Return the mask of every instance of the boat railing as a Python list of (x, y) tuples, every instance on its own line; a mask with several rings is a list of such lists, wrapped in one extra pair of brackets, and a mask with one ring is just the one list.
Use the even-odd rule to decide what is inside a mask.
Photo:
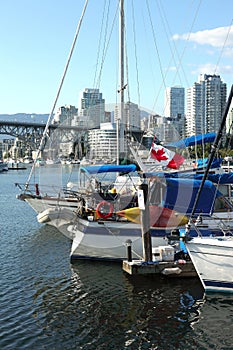
[[(29, 195), (37, 197), (54, 197), (52, 196), (61, 197), (65, 197), (66, 193), (64, 189), (59, 186), (53, 185), (40, 185), (36, 183), (34, 184), (28, 184), (25, 188), (25, 184), (17, 183), (15, 183), (15, 187), (16, 186), (21, 190), (22, 194), (27, 195)], [(75, 191), (70, 191), (69, 195), (71, 196), (71, 192), (73, 192), (73, 196)]]

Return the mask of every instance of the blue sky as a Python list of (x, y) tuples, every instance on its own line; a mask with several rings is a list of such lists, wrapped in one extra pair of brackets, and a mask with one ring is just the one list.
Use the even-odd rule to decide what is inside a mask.
[[(165, 87), (178, 85), (187, 88), (197, 81), (199, 74), (219, 74), (227, 85), (229, 92), (233, 79), (233, 53), (232, 0), (125, 0), (126, 28), (127, 65), (125, 82), (129, 82), (125, 99), (139, 104), (143, 107), (163, 115)], [(13, 0), (5, 1), (1, 0), (0, 5), (1, 20), (0, 27), (1, 54), (0, 59), (0, 114), (29, 113), (47, 113), (51, 111), (79, 20), (86, 0)], [(68, 104), (78, 106), (79, 92), (86, 87), (100, 87), (107, 104), (116, 103), (119, 98), (117, 91), (119, 87), (118, 70), (118, 14), (115, 19), (118, 0), (89, 0), (69, 69), (56, 107)], [(101, 37), (101, 23), (103, 24)]]

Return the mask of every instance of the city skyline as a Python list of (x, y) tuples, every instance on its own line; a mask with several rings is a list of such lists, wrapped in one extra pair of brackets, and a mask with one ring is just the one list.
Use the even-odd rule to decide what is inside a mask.
[[(126, 92), (126, 98), (153, 112), (163, 115), (165, 87), (180, 85), (186, 89), (191, 86), (199, 74), (220, 74), (229, 91), (233, 71), (232, 50), (233, 37), (231, 13), (229, 10), (230, 0), (218, 1), (214, 0), (182, 2), (177, 0), (158, 2), (149, 0), (137, 2), (125, 1), (126, 23), (130, 22), (126, 32), (128, 67), (125, 72), (130, 81)], [(69, 6), (62, 1), (53, 0), (36, 3), (25, 0), (19, 2), (13, 0), (13, 4), (5, 2), (1, 3), (1, 29), (2, 44), (0, 98), (1, 103), (0, 114), (29, 113), (50, 113), (79, 19), (85, 2), (70, 0)], [(89, 1), (74, 54), (57, 106), (78, 104), (79, 91), (86, 87), (100, 88), (107, 105), (117, 101), (117, 70), (118, 50), (117, 43), (118, 31), (116, 10), (118, 1), (109, 1), (109, 28), (113, 28), (110, 42), (110, 32), (106, 32), (107, 40), (98, 42), (102, 13), (107, 16), (102, 10), (104, 1)], [(98, 64), (97, 56), (98, 48), (106, 53), (105, 59)], [(101, 63), (104, 67), (102, 73), (103, 78), (98, 82)], [(167, 32), (163, 29), (166, 21)], [(136, 81), (140, 81), (140, 89)], [(134, 16), (138, 21), (133, 22)], [(112, 21), (116, 14), (115, 22)], [(134, 43), (134, 35), (137, 39)]]

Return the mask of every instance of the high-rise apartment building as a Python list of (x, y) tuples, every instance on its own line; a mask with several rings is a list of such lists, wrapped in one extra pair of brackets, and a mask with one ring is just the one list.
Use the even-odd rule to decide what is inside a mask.
[(72, 123), (73, 118), (78, 114), (78, 109), (74, 106), (68, 105), (64, 105), (66, 106), (59, 107), (59, 108), (55, 114), (53, 121), (53, 123), (57, 123), (62, 124), (71, 125)]
[(185, 89), (182, 87), (177, 86), (173, 87), (167, 87), (165, 91), (165, 104), (164, 113), (165, 117), (169, 119), (174, 125), (181, 136), (183, 136), (184, 127), (185, 107)]
[(177, 117), (184, 116), (185, 104), (185, 89), (182, 87), (175, 86), (177, 87), (167, 87), (165, 93), (165, 106), (164, 111), (165, 117), (175, 118)]
[(105, 99), (103, 99), (102, 95), (103, 94), (99, 92), (99, 89), (89, 88), (85, 88), (81, 93), (79, 101), (79, 108), (78, 106), (80, 116), (85, 116), (88, 120), (88, 124), (90, 128), (99, 128), (101, 122), (104, 122), (105, 118)]
[(209, 75), (205, 74), (199, 76), (198, 82), (195, 82), (193, 86), (187, 89), (187, 101), (186, 124), (186, 136), (211, 132), (216, 132), (220, 125), (222, 117), (226, 102), (226, 98), (227, 88), (225, 83), (223, 83), (219, 75)]
[[(141, 112), (137, 104), (130, 102), (125, 102), (124, 107), (123, 115), (120, 119), (120, 122), (124, 124), (124, 130), (131, 131), (139, 131), (141, 128)], [(120, 111), (120, 104), (116, 105), (115, 104), (114, 117), (114, 122), (117, 123), (117, 121), (120, 116), (119, 117)]]

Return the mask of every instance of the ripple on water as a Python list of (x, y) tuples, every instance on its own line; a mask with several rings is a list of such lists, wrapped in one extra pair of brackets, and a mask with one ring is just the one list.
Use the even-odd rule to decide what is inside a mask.
[[(137, 278), (123, 274), (120, 264), (103, 263), (83, 261), (70, 265), (69, 258), (71, 242), (52, 227), (39, 225), (36, 221), (35, 213), (23, 202), (14, 199), (17, 192), (13, 186), (14, 182), (23, 182), (24, 173), (10, 173), (1, 178), (0, 213), (4, 220), (0, 232), (1, 246), (0, 262), (1, 268), (1, 287), (0, 291), (1, 309), (0, 349), (8, 350), (19, 349), (39, 350), (44, 349), (66, 350), (77, 349), (91, 350), (95, 349), (134, 350), (142, 349), (177, 350), (216, 349), (232, 350), (233, 337), (230, 332), (233, 319), (233, 311), (232, 296), (219, 295), (204, 297), (202, 288), (198, 279), (172, 280), (164, 278)], [(2, 187), (6, 192), (2, 194)]]

